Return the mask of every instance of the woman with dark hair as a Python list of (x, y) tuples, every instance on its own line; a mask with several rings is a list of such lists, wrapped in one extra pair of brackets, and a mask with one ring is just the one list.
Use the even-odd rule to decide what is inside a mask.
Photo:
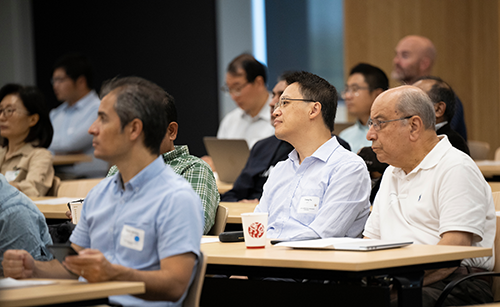
[(3, 138), (3, 143), (0, 149), (0, 173), (4, 174), (9, 183), (28, 196), (44, 196), (52, 185), (54, 174), (52, 162), (52, 154), (46, 148), (51, 144), (53, 133), (53, 128), (50, 121), (42, 93), (36, 87), (25, 87), (15, 84), (7, 84), (0, 89), (0, 134)]

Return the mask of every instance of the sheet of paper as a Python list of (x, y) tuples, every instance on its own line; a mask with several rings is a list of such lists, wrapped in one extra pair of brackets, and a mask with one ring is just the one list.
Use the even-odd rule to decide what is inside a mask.
[(201, 241), (202, 245), (204, 243), (209, 243), (220, 242), (219, 238), (217, 237), (202, 237)]
[[(278, 246), (294, 247), (305, 248), (323, 248), (331, 246), (342, 243), (343, 244), (350, 243), (359, 242), (359, 240), (363, 240), (365, 239), (354, 238), (327, 238), (325, 239), (317, 239), (300, 241), (296, 241), (282, 242), (275, 245)], [(366, 239), (368, 241), (375, 241), (370, 239)]]
[(80, 198), (70, 197), (59, 197), (61, 198), (57, 198), (46, 200), (44, 200), (34, 201), (35, 204), (44, 205), (56, 205), (65, 204), (72, 201), (77, 200)]
[(55, 282), (56, 281), (42, 280), (18, 280), (8, 277), (10, 278), (6, 278), (0, 279), (0, 289), (18, 288), (45, 285), (54, 284)]

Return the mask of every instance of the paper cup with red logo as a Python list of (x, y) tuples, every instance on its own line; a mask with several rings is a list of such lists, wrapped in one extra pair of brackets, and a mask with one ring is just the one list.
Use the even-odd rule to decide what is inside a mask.
[(245, 244), (247, 248), (264, 248), (266, 244), (267, 240), (267, 229), (268, 213), (241, 213)]

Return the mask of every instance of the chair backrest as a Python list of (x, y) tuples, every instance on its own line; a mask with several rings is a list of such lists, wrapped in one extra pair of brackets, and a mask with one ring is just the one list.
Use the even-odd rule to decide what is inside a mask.
[(495, 153), (494, 160), (499, 161), (500, 161), (500, 147), (496, 149)]
[(188, 290), (187, 295), (183, 303), (183, 307), (198, 307), (200, 303), (201, 294), (203, 286), (205, 275), (207, 264), (207, 256), (200, 251), (200, 256), (198, 259), (198, 263), (195, 276), (193, 281)]
[(100, 182), (104, 178), (97, 178), (95, 179), (88, 179), (70, 180), (62, 181), (57, 194), (57, 197), (78, 197), (85, 198), (89, 191)]
[(61, 181), (60, 177), (54, 176), (51, 188), (48, 190), (46, 196), (57, 196), (58, 191), (60, 187)]
[(489, 143), (481, 141), (471, 140), (468, 141), (468, 145), (470, 152), (471, 158), (475, 160), (484, 160), (488, 159), (489, 151), (490, 151), (490, 147)]
[[(488, 184), (490, 185), (492, 192), (499, 192), (500, 190), (500, 182), (493, 182), (489, 181)], [(497, 211), (500, 211), (500, 208), (496, 208)]]
[[(500, 272), (500, 218), (498, 215), (496, 218), (496, 233), (494, 243), (494, 250), (495, 262), (493, 270), (495, 272)], [(494, 278), (492, 287), (493, 291), (494, 299), (496, 301), (500, 300), (500, 278)], [(500, 211), (500, 192), (494, 192), (492, 193), (496, 211)]]
[(217, 211), (214, 225), (208, 233), (210, 235), (218, 235), (224, 231), (226, 225), (229, 212), (228, 208), (219, 204)]

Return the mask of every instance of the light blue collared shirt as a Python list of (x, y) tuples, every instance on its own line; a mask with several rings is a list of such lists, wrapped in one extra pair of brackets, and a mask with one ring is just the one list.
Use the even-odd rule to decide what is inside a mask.
[(264, 192), (259, 204), (254, 212), (269, 212), (267, 238), (292, 239), (298, 239), (336, 237), (359, 237), (363, 231), (366, 220), (369, 214), (369, 199), (371, 188), (369, 174), (363, 159), (339, 145), (336, 136), (332, 138), (315, 151), (312, 156), (305, 158), (300, 165), (296, 150), (292, 151), (286, 161), (279, 162), (272, 171), (264, 187)]
[[(82, 247), (96, 249), (102, 252), (109, 262), (144, 271), (160, 270), (160, 260), (172, 256), (191, 252), (199, 256), (200, 243), (203, 232), (203, 213), (200, 199), (186, 180), (174, 173), (170, 167), (165, 164), (160, 156), (125, 184), (125, 191), (122, 187), (122, 182), (120, 172), (105, 179), (90, 191), (83, 205), (81, 217), (69, 241)], [(110, 296), (110, 302), (128, 306), (181, 306), (186, 293), (178, 302), (150, 302), (131, 296)]]
[[(73, 152), (81, 152), (93, 156), (94, 150), (92, 144), (93, 136), (88, 133), (88, 129), (97, 118), (98, 109), (100, 104), (100, 100), (96, 92), (92, 89), (88, 94), (71, 106), (66, 102), (50, 112), (50, 119), (54, 129), (54, 134), (51, 144), (48, 149), (53, 153), (67, 154)], [(70, 173), (78, 176), (93, 177), (105, 177), (108, 167), (107, 163), (94, 157), (92, 162), (80, 163), (71, 166), (59, 167), (56, 172)]]
[(352, 152), (358, 153), (361, 148), (366, 147), (371, 147), (372, 144), (373, 143), (366, 138), (369, 129), (369, 125), (364, 125), (358, 120), (356, 120), (355, 124), (343, 130), (339, 135), (344, 140), (349, 143)]

